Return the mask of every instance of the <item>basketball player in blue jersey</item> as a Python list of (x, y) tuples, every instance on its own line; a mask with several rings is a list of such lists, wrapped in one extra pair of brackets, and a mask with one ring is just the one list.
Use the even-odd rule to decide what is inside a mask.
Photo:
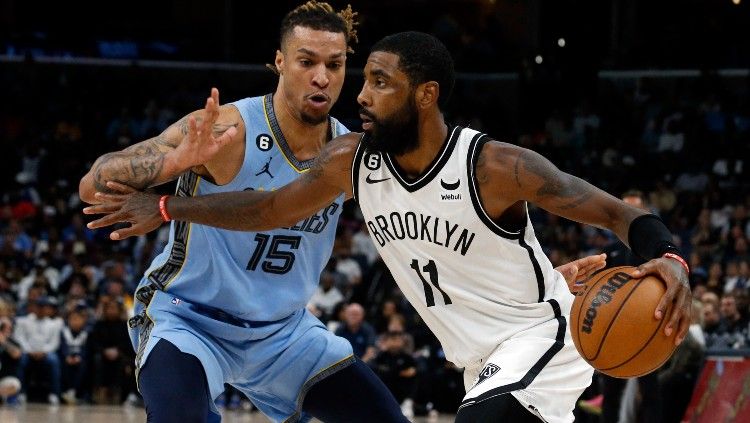
[[(149, 267), (136, 290), (136, 315), (129, 323), (136, 352), (137, 382), (145, 402), (149, 422), (202, 422), (220, 419), (213, 401), (229, 383), (244, 393), (272, 421), (307, 421), (311, 415), (325, 421), (406, 422), (396, 401), (368, 367), (354, 358), (349, 342), (332, 334), (304, 308), (318, 284), (319, 275), (329, 259), (344, 195), (333, 198), (314, 213), (281, 229), (242, 233), (182, 222), (172, 223), (168, 245)], [(104, 189), (104, 182), (114, 180), (142, 189), (178, 178), (176, 195), (183, 197), (233, 191), (273, 191), (306, 173), (326, 142), (349, 131), (328, 113), (339, 96), (343, 84), (347, 51), (356, 39), (354, 15), (350, 7), (337, 13), (326, 3), (310, 1), (288, 13), (281, 23), (280, 46), (272, 69), (280, 75), (275, 93), (219, 106), (218, 91), (213, 90), (204, 110), (194, 111), (156, 137), (99, 158), (80, 184), (80, 197), (88, 203), (98, 203), (93, 192)], [(211, 148), (196, 152), (182, 139), (191, 129), (203, 133)]]
[[(445, 125), (441, 111), (453, 85), (453, 65), (445, 46), (429, 35), (411, 32), (386, 37), (374, 46), (365, 69), (365, 84), (359, 97), (366, 135), (348, 134), (326, 144), (308, 172), (274, 192), (249, 191), (192, 197), (162, 197), (136, 192), (118, 183), (106, 182), (107, 187), (122, 193), (94, 195), (101, 204), (87, 208), (84, 212), (109, 214), (88, 226), (99, 227), (126, 221), (132, 226), (112, 232), (112, 240), (151, 231), (170, 218), (236, 230), (262, 231), (291, 226), (344, 195), (358, 200), (371, 234), (400, 287), (442, 343), (449, 360), (465, 368), (466, 397), (458, 413), (456, 421), (572, 421), (572, 407), (591, 379), (592, 370), (576, 352), (566, 325), (573, 297), (566, 282), (543, 255), (527, 217), (526, 202), (531, 201), (557, 214), (612, 230), (638, 254), (649, 259), (640, 272), (660, 274), (669, 288), (656, 312), (656, 318), (668, 318), (667, 331), (677, 330), (680, 341), (687, 330), (687, 272), (667, 230), (658, 219), (621, 202), (578, 178), (564, 173), (537, 154), (515, 146), (499, 143), (476, 131)], [(192, 124), (183, 143), (186, 158), (210, 150), (215, 143)], [(676, 301), (673, 313), (662, 317), (666, 303)]]

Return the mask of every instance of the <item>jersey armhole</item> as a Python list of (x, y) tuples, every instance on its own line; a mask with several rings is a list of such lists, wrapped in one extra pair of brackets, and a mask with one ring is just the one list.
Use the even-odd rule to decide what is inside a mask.
[(359, 204), (358, 192), (359, 176), (359, 170), (362, 156), (363, 156), (366, 149), (363, 145), (363, 139), (366, 133), (363, 133), (360, 137), (355, 153), (353, 160), (352, 167), (351, 175), (352, 179), (352, 189), (353, 199)]
[(504, 238), (516, 240), (521, 239), (525, 230), (525, 227), (517, 231), (509, 231), (504, 229), (494, 222), (486, 212), (481, 202), (479, 194), (479, 190), (476, 183), (476, 165), (478, 157), (481, 152), (484, 145), (492, 139), (485, 134), (477, 133), (471, 141), (467, 155), (467, 167), (469, 186), (469, 191), (472, 203), (476, 213), (480, 219), (493, 233)]

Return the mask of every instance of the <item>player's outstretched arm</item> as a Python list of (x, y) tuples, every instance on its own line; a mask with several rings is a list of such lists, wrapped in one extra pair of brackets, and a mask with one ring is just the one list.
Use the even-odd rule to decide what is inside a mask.
[[(238, 110), (233, 106), (219, 106), (219, 91), (214, 87), (204, 109), (192, 112), (166, 129), (159, 135), (131, 146), (121, 151), (108, 153), (98, 158), (90, 170), (81, 180), (79, 186), (79, 194), (82, 200), (90, 204), (97, 203), (94, 192), (111, 192), (105, 185), (107, 181), (115, 181), (139, 189), (143, 189), (170, 181), (192, 167), (203, 164), (211, 158), (221, 147), (234, 139), (238, 139), (244, 136), (244, 127)], [(200, 144), (182, 145), (191, 124), (196, 126), (201, 137), (196, 139)]]
[[(248, 191), (214, 194), (195, 197), (169, 197), (166, 202), (166, 211), (173, 220), (186, 221), (232, 230), (258, 231), (290, 226), (326, 207), (343, 193), (351, 198), (351, 170), (354, 154), (359, 136), (352, 133), (334, 139), (324, 147), (310, 169), (294, 181), (275, 191)], [(158, 195), (139, 192), (119, 184), (109, 182), (108, 186), (119, 193), (114, 194), (96, 193), (98, 204), (84, 209), (85, 214), (105, 214), (107, 215), (88, 224), (89, 228), (98, 228), (121, 222), (131, 223), (130, 227), (114, 231), (109, 237), (116, 240), (142, 234), (155, 229), (163, 222)]]
[(692, 302), (688, 279), (687, 263), (675, 253), (679, 252), (671, 241), (671, 234), (663, 223), (655, 216), (622, 201), (579, 178), (561, 171), (548, 160), (535, 152), (515, 146), (492, 141), (485, 144), (477, 160), (476, 177), (479, 184), (483, 202), (498, 210), (504, 210), (521, 200), (529, 201), (553, 213), (572, 220), (611, 230), (638, 255), (648, 260), (634, 276), (639, 277), (649, 274), (658, 275), (667, 284), (667, 290), (655, 311), (655, 318), (661, 319), (669, 303), (674, 302), (674, 308), (665, 327), (665, 332), (668, 337), (676, 327), (678, 331), (676, 339), (679, 343), (686, 334), (690, 323)]

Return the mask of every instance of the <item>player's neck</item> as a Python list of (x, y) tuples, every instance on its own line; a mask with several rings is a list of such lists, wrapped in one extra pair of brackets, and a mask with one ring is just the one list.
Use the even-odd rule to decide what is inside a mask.
[(298, 115), (285, 100), (282, 94), (277, 90), (273, 97), (273, 108), (281, 131), (287, 143), (294, 154), (295, 158), (300, 161), (308, 160), (317, 157), (322, 147), (328, 140), (330, 131), (329, 124), (329, 119), (315, 125), (302, 121)]
[(442, 113), (420, 120), (419, 127), (419, 136), (418, 147), (413, 151), (394, 157), (403, 171), (410, 177), (416, 177), (423, 174), (433, 162), (435, 158), (440, 152), (445, 144), (448, 133), (448, 128), (443, 119)]

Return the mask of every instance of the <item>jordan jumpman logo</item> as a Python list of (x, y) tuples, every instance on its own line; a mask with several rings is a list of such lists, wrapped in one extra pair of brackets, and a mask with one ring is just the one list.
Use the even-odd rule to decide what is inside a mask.
[(269, 157), (269, 159), (268, 161), (259, 172), (255, 174), (255, 176), (259, 176), (264, 173), (266, 173), (272, 178), (274, 178), (274, 176), (270, 173), (269, 168), (270, 163), (273, 158), (274, 157)]

